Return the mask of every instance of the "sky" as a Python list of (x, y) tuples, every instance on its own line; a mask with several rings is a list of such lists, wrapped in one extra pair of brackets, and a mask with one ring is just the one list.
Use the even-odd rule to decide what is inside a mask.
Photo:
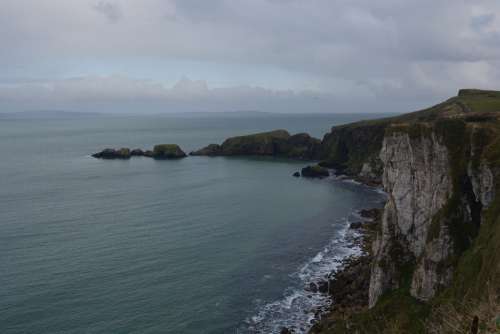
[(146, 113), (195, 111), (199, 112), (253, 110), (272, 112), (336, 112), (340, 113), (369, 112), (408, 112), (432, 105), (456, 94), (459, 88), (500, 89), (500, 1), (496, 0), (0, 0), (0, 112), (39, 110)]

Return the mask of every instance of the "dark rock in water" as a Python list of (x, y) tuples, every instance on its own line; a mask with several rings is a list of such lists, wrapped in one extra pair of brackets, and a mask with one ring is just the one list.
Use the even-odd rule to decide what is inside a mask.
[(293, 332), (289, 329), (285, 327), (284, 326), (280, 332), (280, 334), (293, 334)]
[(328, 177), (329, 173), (328, 169), (325, 168), (318, 165), (314, 165), (312, 166), (308, 166), (302, 169), (300, 174), (304, 177), (317, 178), (321, 178)]
[(131, 153), (129, 149), (128, 148), (124, 148), (116, 149), (107, 148), (100, 152), (96, 153), (92, 155), (94, 158), (105, 159), (130, 159), (131, 155)]
[(216, 144), (211, 144), (209, 145), (196, 151), (194, 151), (190, 152), (190, 155), (195, 156), (216, 156), (221, 155), (222, 151), (222, 149), (220, 145)]
[(305, 288), (305, 290), (309, 292), (316, 293), (318, 292), (318, 287), (316, 283), (312, 282), (310, 283)]
[(133, 149), (130, 153), (131, 156), (144, 156), (144, 152), (140, 149)]
[(363, 218), (367, 218), (375, 220), (379, 218), (381, 214), (381, 210), (376, 208), (372, 209), (364, 209), (360, 211), (360, 214)]
[(156, 159), (175, 159), (187, 157), (185, 153), (178, 145), (174, 144), (163, 144), (161, 145), (157, 145), (154, 147), (153, 154), (153, 158)]
[(317, 283), (318, 288), (318, 292), (323, 293), (328, 293), (329, 291), (329, 282), (327, 281), (321, 281)]
[(362, 227), (362, 222), (354, 222), (350, 224), (350, 229), (358, 229)]
[(294, 175), (292, 176), (296, 177), (300, 177), (301, 176), (300, 172), (296, 172), (292, 174)]
[(186, 154), (182, 151), (178, 145), (172, 144), (165, 144), (163, 145), (158, 145), (154, 147), (154, 151), (149, 150), (145, 151), (138, 149), (131, 150), (127, 148), (114, 149), (108, 148), (100, 152), (91, 155), (96, 158), (105, 159), (129, 159), (133, 156), (140, 156), (151, 157), (157, 159), (173, 159), (186, 157)]

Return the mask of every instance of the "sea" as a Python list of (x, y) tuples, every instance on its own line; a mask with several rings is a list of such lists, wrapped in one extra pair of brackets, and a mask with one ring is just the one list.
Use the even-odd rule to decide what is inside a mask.
[(317, 311), (332, 302), (327, 296), (304, 290), (310, 283), (323, 278), (338, 266), (341, 259), (358, 251), (349, 245), (350, 223), (359, 220), (358, 210), (382, 205), (383, 195), (379, 190), (333, 176), (322, 180), (291, 177), (308, 162), (263, 157), (190, 157), (179, 160), (159, 161), (139, 157), (128, 160), (97, 160), (90, 155), (107, 147), (152, 148), (155, 144), (176, 143), (187, 153), (211, 143), (220, 143), (227, 137), (284, 128), (291, 133), (307, 132), (320, 139), (334, 125), (383, 116), (372, 114), (292, 114), (238, 113), (139, 115), (75, 114), (67, 113), (35, 114), (0, 114), (0, 334), (31, 333), (49, 334), (66, 333), (127, 333), (218, 334), (279, 333), (284, 326), (306, 334)]

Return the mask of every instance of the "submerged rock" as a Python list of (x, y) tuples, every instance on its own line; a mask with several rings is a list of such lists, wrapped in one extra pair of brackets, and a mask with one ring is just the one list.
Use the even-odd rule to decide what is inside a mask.
[(128, 148), (124, 148), (116, 149), (107, 148), (99, 152), (92, 155), (94, 158), (105, 159), (130, 159), (131, 155), (131, 153), (129, 149)]
[(178, 145), (174, 144), (162, 144), (160, 145), (156, 145), (153, 150), (153, 158), (156, 159), (175, 159), (187, 157), (185, 153)]
[(312, 166), (308, 166), (304, 168), (301, 170), (301, 174), (303, 177), (316, 178), (322, 178), (327, 177), (330, 175), (328, 169), (325, 168), (318, 165), (314, 165)]

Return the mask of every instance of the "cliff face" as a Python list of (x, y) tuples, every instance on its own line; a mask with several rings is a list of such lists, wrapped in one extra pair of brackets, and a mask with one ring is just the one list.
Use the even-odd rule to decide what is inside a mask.
[[(372, 245), (372, 258), (368, 300), (369, 310), (358, 316), (353, 316), (344, 328), (385, 328), (378, 322), (369, 319), (381, 316), (400, 323), (398, 332), (427, 332), (407, 315), (412, 313), (418, 317), (428, 313), (429, 302), (440, 296), (454, 296), (446, 302), (461, 303), (466, 296), (469, 303), (484, 297), (480, 286), (473, 281), (475, 276), (482, 277), (482, 284), (498, 283), (494, 288), (500, 298), (500, 267), (497, 257), (484, 250), (497, 247), (490, 231), (497, 231), (499, 204), (495, 195), (500, 164), (500, 92), (471, 90), (461, 90), (458, 96), (429, 109), (375, 122), (358, 123), (335, 128), (324, 139), (322, 144), (327, 163), (342, 170), (355, 177), (379, 178), (388, 196), (377, 235)], [(407, 314), (403, 319), (397, 314), (388, 314), (388, 310), (403, 307), (398, 313)], [(475, 285), (474, 295), (466, 294), (467, 285)], [(337, 326), (334, 332), (344, 332)]]
[[(383, 177), (384, 188), (388, 194), (388, 201), (385, 206), (380, 235), (374, 245), (375, 260), (372, 269), (369, 296), (369, 305), (373, 306), (381, 294), (388, 289), (399, 287), (399, 274), (395, 264), (413, 262), (419, 258), (432, 258), (434, 262), (441, 262), (449, 256), (448, 252), (450, 242), (449, 238), (443, 238), (432, 254), (427, 254), (426, 240), (433, 217), (445, 204), (449, 198), (452, 190), (451, 180), (449, 174), (449, 161), (446, 146), (441, 143), (433, 132), (428, 136), (419, 136), (411, 139), (407, 133), (396, 132), (384, 137), (380, 157), (384, 166)], [(435, 277), (435, 271), (427, 266), (422, 275), (415, 279), (415, 294), (422, 298), (427, 298), (441, 281), (445, 281), (449, 279), (447, 274)]]
[(384, 131), (388, 124), (385, 120), (380, 121), (363, 121), (352, 124), (333, 127), (330, 133), (326, 134), (323, 139), (319, 151), (319, 155), (324, 160), (322, 164), (328, 167), (334, 168), (340, 173), (345, 173), (356, 177), (368, 183), (381, 183), (381, 176), (382, 166), (379, 154), (384, 136)]

